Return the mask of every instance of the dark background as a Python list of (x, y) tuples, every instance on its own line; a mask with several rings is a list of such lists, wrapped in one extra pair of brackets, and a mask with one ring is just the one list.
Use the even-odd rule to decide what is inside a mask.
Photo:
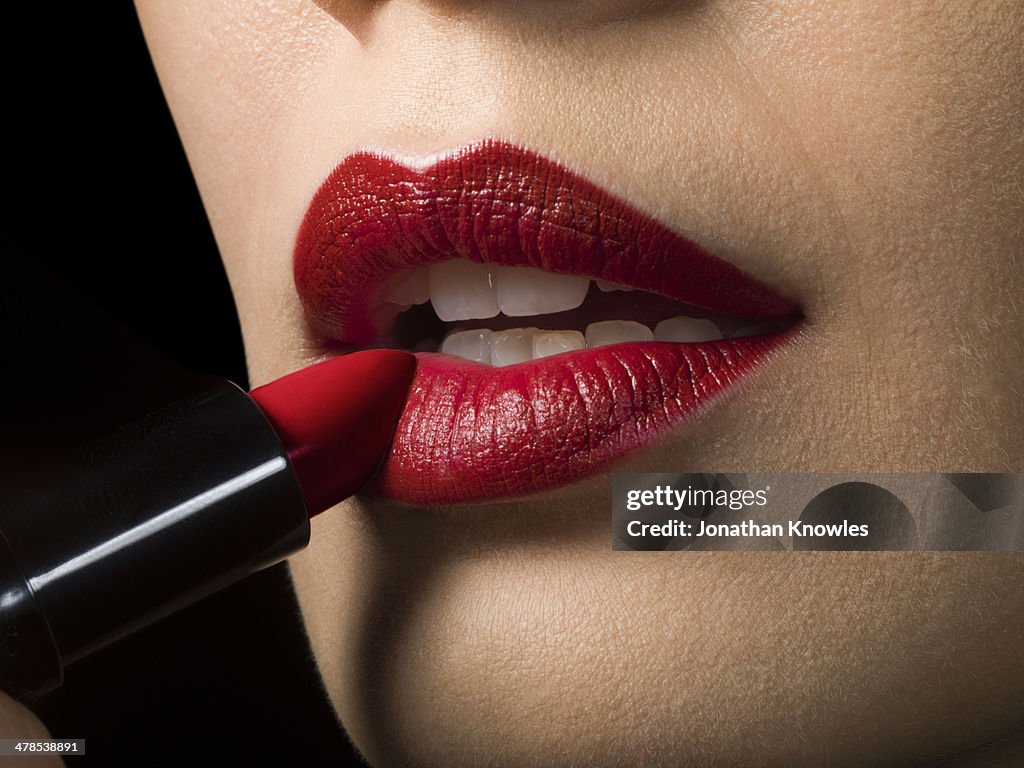
[[(230, 291), (189, 168), (159, 88), (131, 3), (23, 4), (5, 19), (3, 148), (5, 205), (0, 233), (4, 268), (0, 288), (0, 314), (5, 342), (0, 389), (0, 493), (43, 477), (49, 456), (173, 397), (180, 384), (174, 368), (139, 342), (134, 334), (184, 369), (222, 375), (245, 384), (244, 356)], [(320, 688), (284, 565), (263, 572), (67, 669), (65, 686), (33, 706), (56, 737), (87, 739), (88, 755), (70, 764), (284, 764), (289, 765), (358, 764)]]

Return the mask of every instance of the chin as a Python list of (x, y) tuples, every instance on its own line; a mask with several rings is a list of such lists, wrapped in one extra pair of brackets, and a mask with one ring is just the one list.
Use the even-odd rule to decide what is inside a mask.
[[(589, 527), (582, 512), (546, 510), (551, 525), (530, 538), (503, 516), (469, 526), (461, 512), (352, 506), (325, 515), (309, 549), (293, 562), (293, 573), (316, 657), (331, 701), (355, 744), (374, 766), (774, 765), (807, 766), (917, 765), (998, 738), (1023, 720), (1024, 672), (1014, 660), (1024, 606), (1020, 557), (919, 553), (628, 553), (608, 551), (603, 519)], [(964, 663), (949, 666), (952, 636)], [(571, 536), (558, 535), (572, 519), (577, 523)]]

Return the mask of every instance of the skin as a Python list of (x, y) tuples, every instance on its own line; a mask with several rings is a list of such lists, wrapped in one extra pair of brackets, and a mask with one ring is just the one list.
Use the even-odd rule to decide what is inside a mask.
[[(0, 739), (15, 739), (23, 741), (46, 740), (52, 738), (46, 728), (36, 716), (21, 704), (6, 694), (0, 692)], [(34, 755), (30, 757), (17, 757), (17, 764), (29, 768), (58, 768), (65, 764), (57, 755)]]
[[(1024, 471), (1024, 84), (1024, 6), (1017, 2), (761, 1), (676, 3), (605, 0), (572, 3), (223, 1), (139, 0), (140, 17), (224, 257), (241, 318), (253, 386), (320, 359), (325, 349), (306, 327), (291, 279), (291, 246), (311, 194), (342, 157), (362, 147), (418, 158), (488, 136), (517, 141), (560, 160), (802, 304), (807, 320), (800, 338), (699, 419), (626, 465), (637, 471)], [(1023, 760), (1024, 670), (1018, 659), (1024, 628), (1024, 559), (1015, 554), (887, 554), (612, 553), (607, 546), (608, 476), (535, 498), (479, 507), (422, 509), (360, 499), (316, 518), (312, 546), (292, 562), (304, 617), (331, 700), (355, 743), (375, 765), (917, 765), (1014, 765)]]

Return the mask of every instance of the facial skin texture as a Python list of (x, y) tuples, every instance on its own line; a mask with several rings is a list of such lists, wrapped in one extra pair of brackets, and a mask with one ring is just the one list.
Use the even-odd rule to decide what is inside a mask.
[[(205, 201), (237, 299), (254, 386), (321, 358), (325, 350), (306, 328), (291, 278), (291, 251), (301, 216), (319, 183), (344, 156), (363, 147), (418, 158), (489, 136), (526, 144), (592, 179), (803, 305), (807, 320), (801, 338), (675, 437), (628, 463), (636, 471), (1024, 471), (1024, 6), (1017, 2), (758, 1), (728, 2), (348, 2), (138, 2), (147, 38)], [(480, 507), (427, 509), (354, 500), (315, 519), (312, 546), (292, 562), (303, 613), (331, 700), (354, 741), (375, 765), (909, 765), (953, 754), (951, 765), (1014, 765), (1024, 716), (1024, 558), (997, 554), (892, 554), (612, 553), (608, 545), (608, 476), (542, 497)]]

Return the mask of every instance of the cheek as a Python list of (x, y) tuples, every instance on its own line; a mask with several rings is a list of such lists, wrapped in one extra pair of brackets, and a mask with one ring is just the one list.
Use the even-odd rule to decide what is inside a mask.
[[(1016, 74), (1024, 69), (1024, 9), (1012, 3), (975, 6), (947, 3), (908, 5), (875, 2), (810, 4), (781, 2), (746, 6), (732, 27), (735, 45), (803, 154), (798, 163), (818, 184), (813, 188), (834, 215), (832, 248), (812, 255), (823, 271), (818, 331), (829, 336), (822, 348), (840, 391), (815, 384), (831, 411), (862, 412), (858, 404), (870, 404), (884, 415), (873, 420), (862, 414), (858, 428), (896, 424), (905, 437), (875, 429), (889, 458), (931, 450), (930, 466), (1013, 468), (1023, 442), (1004, 428), (1006, 417), (1018, 423), (1024, 403), (1018, 395), (1024, 382), (1024, 315), (1017, 307), (1024, 279), (1024, 230), (1015, 224), (1024, 218), (1024, 131), (1024, 81)], [(985, 435), (978, 434), (978, 423), (990, 425)]]
[(1007, 248), (1019, 253), (1024, 239), (1020, 229), (1005, 226), (1024, 212), (1024, 198), (1018, 193), (1024, 172), (1023, 135), (1017, 126), (1024, 122), (1024, 82), (1018, 74), (1024, 66), (1024, 8), (1011, 2), (969, 7), (953, 3), (899, 5), (883, 2), (809, 4), (780, 2), (746, 7), (733, 27), (738, 51), (803, 146), (805, 166), (816, 171), (839, 216), (858, 278), (873, 287), (884, 288), (884, 280), (873, 280), (869, 268), (886, 267), (895, 286), (910, 278), (926, 281), (931, 295), (957, 300), (957, 273), (967, 265), (975, 272), (980, 256), (984, 287), (999, 290), (994, 265), (1005, 275)]
[(349, 38), (348, 33), (314, 5), (300, 0), (280, 0), (270, 3), (229, 2), (210, 4), (141, 0), (136, 4), (150, 51), (184, 145), (245, 320), (265, 310), (246, 312), (250, 294), (281, 283), (279, 273), (267, 274), (265, 264), (286, 262), (289, 252), (261, 246), (269, 231), (290, 226), (273, 202), (280, 179), (275, 160), (288, 140), (288, 127), (314, 77), (339, 42)]

